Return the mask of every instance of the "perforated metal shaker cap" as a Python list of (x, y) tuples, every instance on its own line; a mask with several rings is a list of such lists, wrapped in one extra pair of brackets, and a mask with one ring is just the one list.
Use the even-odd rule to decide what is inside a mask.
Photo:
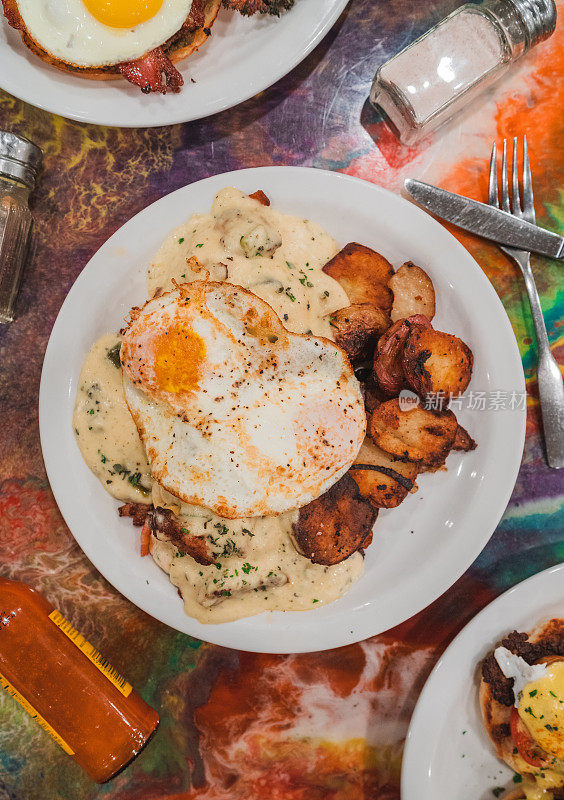
[(34, 188), (38, 170), (42, 162), (43, 154), (40, 148), (26, 138), (7, 131), (0, 131), (0, 174), (21, 181), (31, 189)]
[(549, 37), (555, 30), (557, 18), (557, 9), (554, 0), (511, 0), (514, 6), (521, 17), (530, 37), (530, 47)]

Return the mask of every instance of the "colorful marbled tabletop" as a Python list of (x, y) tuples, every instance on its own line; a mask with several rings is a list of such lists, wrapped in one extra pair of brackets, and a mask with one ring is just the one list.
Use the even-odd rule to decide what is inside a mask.
[[(349, 173), (399, 192), (407, 174), (477, 197), (486, 197), (486, 162), (493, 139), (528, 133), (540, 223), (564, 234), (564, 18), (554, 36), (526, 57), (491, 97), (424, 148), (403, 149), (365, 103), (374, 70), (384, 60), (459, 4), (454, 0), (353, 0), (327, 38), (302, 65), (271, 89), (236, 108), (201, 122), (153, 130), (117, 130), (67, 122), (0, 93), (0, 125), (30, 137), (45, 149), (45, 170), (35, 197), (38, 246), (24, 282), (17, 321), (0, 331), (0, 444), (0, 574), (26, 580), (56, 604), (162, 714), (159, 734), (137, 761), (109, 785), (96, 787), (8, 695), (0, 698), (0, 798), (26, 800), (79, 800), (108, 797), (124, 800), (240, 800), (335, 800), (398, 797), (402, 744), (418, 692), (442, 650), (468, 619), (500, 592), (541, 569), (564, 560), (564, 474), (546, 468), (539, 435), (534, 336), (523, 285), (515, 268), (495, 247), (473, 237), (457, 234), (487, 273), (510, 316), (522, 355), (529, 393), (526, 447), (521, 470), (508, 510), (486, 549), (462, 578), (432, 606), (399, 627), (365, 642), (323, 653), (295, 656), (254, 655), (202, 644), (151, 619), (116, 592), (88, 562), (64, 524), (49, 489), (40, 451), (37, 404), (41, 365), (49, 334), (64, 297), (91, 255), (125, 220), (164, 194), (202, 177), (242, 167), (279, 164), (316, 166)], [(555, 355), (564, 361), (562, 264), (534, 258), (533, 266)]]

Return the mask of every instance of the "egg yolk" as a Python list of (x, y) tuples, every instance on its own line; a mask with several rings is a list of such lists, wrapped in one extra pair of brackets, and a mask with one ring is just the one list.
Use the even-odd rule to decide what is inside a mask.
[(197, 388), (200, 370), (206, 354), (206, 348), (203, 339), (192, 331), (178, 324), (170, 328), (155, 341), (155, 359), (154, 370), (156, 379), (161, 389), (167, 392), (176, 394), (192, 391)]
[(155, 16), (163, 5), (163, 0), (83, 0), (85, 6), (92, 16), (101, 23), (110, 27), (119, 28), (131, 28), (147, 21)]

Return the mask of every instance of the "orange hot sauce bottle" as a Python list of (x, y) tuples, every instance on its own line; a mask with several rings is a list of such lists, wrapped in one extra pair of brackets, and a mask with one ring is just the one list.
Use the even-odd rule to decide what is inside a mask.
[(133, 759), (147, 743), (158, 725), (159, 716), (81, 635), (39, 594), (23, 583), (0, 578), (0, 683), (95, 781), (102, 783), (110, 779)]

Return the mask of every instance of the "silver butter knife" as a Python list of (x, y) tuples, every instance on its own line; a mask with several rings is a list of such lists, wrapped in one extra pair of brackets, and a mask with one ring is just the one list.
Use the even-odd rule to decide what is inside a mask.
[(412, 198), (420, 205), (435, 215), (463, 229), (498, 243), (523, 250), (531, 251), (554, 258), (564, 259), (564, 237), (539, 227), (504, 211), (472, 199), (467, 198), (423, 182), (410, 178), (405, 180), (405, 188)]

